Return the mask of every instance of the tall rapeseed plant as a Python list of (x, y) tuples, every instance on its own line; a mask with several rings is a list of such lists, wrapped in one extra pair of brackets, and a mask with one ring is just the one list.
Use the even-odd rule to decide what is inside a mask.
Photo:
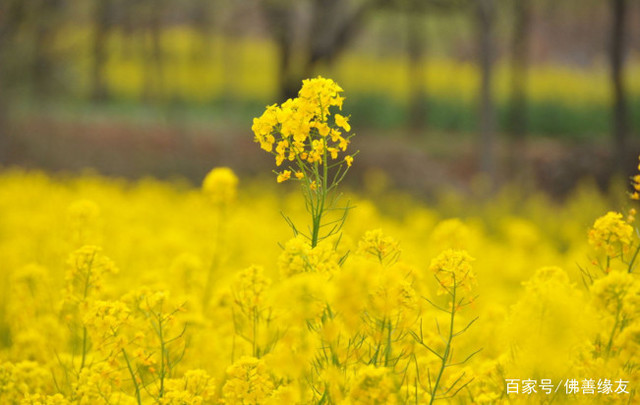
[[(287, 100), (280, 106), (276, 104), (268, 106), (262, 116), (254, 119), (252, 129), (255, 135), (254, 141), (260, 144), (261, 148), (275, 156), (276, 165), (283, 169), (276, 172), (278, 183), (293, 179), (301, 182), (307, 209), (313, 221), (308, 233), (302, 232), (290, 219), (286, 219), (296, 235), (301, 234), (310, 240), (311, 246), (315, 247), (320, 241), (338, 233), (346, 217), (350, 205), (338, 206), (340, 194), (335, 191), (351, 166), (356, 153), (346, 154), (352, 135), (348, 118), (335, 111), (342, 109), (344, 99), (341, 95), (343, 89), (331, 79), (318, 77), (313, 79), (304, 80), (297, 98)], [(336, 219), (327, 221), (327, 214), (333, 210), (343, 214)]]

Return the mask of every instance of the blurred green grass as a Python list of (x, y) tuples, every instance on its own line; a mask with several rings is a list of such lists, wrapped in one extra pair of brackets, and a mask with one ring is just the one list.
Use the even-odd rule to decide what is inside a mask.
[[(165, 123), (184, 125), (195, 127), (245, 129), (249, 130), (253, 118), (260, 115), (266, 103), (259, 99), (228, 97), (221, 97), (205, 102), (196, 102), (177, 98), (160, 102), (144, 103), (128, 98), (113, 98), (106, 102), (96, 104), (80, 99), (66, 99), (44, 104), (34, 104), (26, 100), (14, 106), (15, 115), (20, 119), (27, 120), (34, 116), (45, 115), (64, 121), (107, 122), (111, 120), (137, 125)], [(609, 106), (597, 104), (573, 105), (562, 102), (542, 101), (529, 101), (526, 109), (527, 131), (532, 135), (551, 136), (568, 139), (591, 139), (610, 132), (612, 118)], [(385, 94), (353, 94), (345, 104), (345, 112), (352, 115), (351, 122), (355, 128), (387, 130), (405, 128), (409, 120), (409, 105), (401, 101), (389, 99)], [(424, 101), (422, 111), (426, 124), (423, 132), (456, 132), (473, 133), (477, 127), (477, 106), (472, 103), (427, 96)], [(508, 133), (509, 107), (508, 102), (500, 102), (497, 106), (497, 121), (499, 133)], [(634, 97), (629, 104), (630, 127), (637, 132), (640, 127), (640, 97)]]

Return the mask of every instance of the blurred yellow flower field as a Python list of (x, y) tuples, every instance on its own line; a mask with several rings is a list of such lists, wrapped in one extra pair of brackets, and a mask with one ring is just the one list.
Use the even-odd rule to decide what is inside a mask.
[(636, 403), (640, 371), (640, 281), (637, 277), (640, 245), (631, 199), (618, 212), (608, 212), (608, 201), (587, 185), (561, 205), (537, 194), (526, 199), (509, 189), (488, 203), (446, 193), (430, 206), (390, 189), (369, 190), (368, 195), (341, 195), (336, 187), (357, 158), (345, 161), (350, 129), (347, 117), (339, 115), (342, 89), (329, 79), (306, 80), (298, 98), (271, 108), (253, 123), (257, 142), (290, 172), (286, 184), (278, 184), (284, 171), (268, 180), (246, 180), (226, 168), (213, 169), (200, 188), (148, 179), (131, 182), (91, 175), (53, 177), (38, 172), (6, 171), (0, 176), (0, 348), (0, 404), (271, 404), (518, 403)]
[[(304, 239), (294, 239), (279, 213), (283, 211), (299, 222), (305, 218), (301, 198), (296, 191), (283, 193), (270, 184), (240, 182), (238, 198), (223, 210), (206, 190), (148, 180), (132, 183), (92, 176), (53, 178), (34, 172), (5, 172), (0, 179), (2, 290), (1, 403), (136, 403), (136, 391), (144, 403), (152, 403), (164, 392), (161, 403), (321, 403), (428, 403), (428, 375), (437, 372), (437, 357), (419, 342), (442, 351), (436, 320), (444, 334), (448, 319), (426, 300), (445, 305), (433, 268), (446, 268), (438, 254), (449, 249), (466, 249), (475, 260), (469, 262), (478, 283), (468, 285), (474, 301), (460, 310), (455, 326), (456, 331), (477, 316), (478, 320), (454, 342), (454, 363), (481, 348), (465, 365), (447, 367), (443, 375), (446, 384), (469, 384), (448, 403), (544, 401), (546, 393), (506, 395), (505, 379), (551, 379), (554, 384), (569, 379), (604, 379), (629, 381), (628, 394), (557, 395), (557, 403), (615, 403), (630, 397), (638, 380), (638, 278), (617, 259), (610, 259), (610, 273), (602, 273), (597, 266), (622, 252), (626, 261), (638, 246), (638, 238), (621, 216), (597, 222), (593, 232), (588, 232), (606, 202), (594, 200), (595, 191), (584, 192), (557, 208), (541, 200), (529, 203), (517, 213), (505, 211), (501, 218), (489, 207), (474, 207), (475, 216), (462, 219), (446, 217), (447, 207), (428, 207), (398, 195), (402, 210), (393, 207), (391, 196), (380, 202), (356, 197), (337, 248), (321, 243), (313, 249)], [(584, 287), (580, 267), (595, 278)], [(503, 207), (517, 204), (507, 193), (501, 198)]]
[[(109, 59), (105, 68), (107, 85), (116, 97), (137, 98), (145, 92), (145, 80), (159, 80), (153, 75), (162, 75), (164, 97), (199, 102), (204, 102), (233, 94), (240, 99), (267, 100), (277, 93), (277, 51), (273, 43), (267, 40), (213, 36), (204, 39), (193, 30), (177, 27), (163, 32), (159, 42), (165, 59), (162, 71), (149, 71), (145, 58), (132, 51), (143, 47), (146, 39), (143, 35), (132, 35), (117, 31), (109, 36)], [(348, 54), (333, 65), (320, 70), (331, 72), (350, 92), (351, 97), (364, 94), (383, 94), (399, 102), (405, 101), (412, 87), (408, 73), (408, 62), (401, 58), (383, 58), (370, 54)], [(611, 98), (606, 67), (600, 66), (580, 71), (570, 67), (541, 65), (532, 68), (529, 86), (531, 101), (552, 101), (575, 105), (586, 104), (607, 105)], [(462, 63), (437, 57), (429, 60), (424, 68), (426, 92), (431, 96), (461, 103), (474, 103), (481, 74), (473, 63)], [(59, 37), (60, 47), (85, 50), (90, 50), (91, 32), (74, 27)], [(91, 55), (80, 53), (72, 62), (79, 77), (79, 90), (89, 92)], [(509, 96), (509, 67), (503, 62), (495, 73), (497, 98), (505, 102)], [(631, 95), (640, 95), (639, 65), (635, 62), (628, 67), (628, 88)]]

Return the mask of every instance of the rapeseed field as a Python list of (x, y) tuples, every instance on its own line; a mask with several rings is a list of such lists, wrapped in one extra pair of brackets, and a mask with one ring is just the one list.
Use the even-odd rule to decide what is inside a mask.
[[(535, 193), (526, 198), (511, 189), (499, 194), (489, 203), (448, 193), (429, 206), (390, 188), (354, 194), (342, 189), (342, 180), (358, 161), (358, 151), (352, 150), (350, 116), (343, 112), (344, 92), (334, 81), (320, 77), (304, 81), (297, 99), (269, 106), (252, 124), (256, 146), (274, 156), (274, 173), (269, 180), (243, 179), (228, 168), (213, 168), (198, 189), (187, 184), (149, 179), (126, 181), (91, 174), (54, 176), (32, 171), (6, 170), (0, 175), (0, 404), (308, 404), (637, 403), (640, 372), (640, 281), (638, 277), (640, 238), (636, 225), (635, 196), (621, 193), (620, 206), (611, 211), (611, 202), (587, 184), (561, 205)], [(631, 186), (640, 189), (640, 175)]]

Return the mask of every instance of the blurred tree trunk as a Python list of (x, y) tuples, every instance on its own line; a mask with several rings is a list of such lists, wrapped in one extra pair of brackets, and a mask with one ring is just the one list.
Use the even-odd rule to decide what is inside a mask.
[(162, 100), (164, 95), (164, 57), (161, 43), (163, 26), (163, 19), (165, 7), (165, 0), (147, 0), (145, 11), (147, 15), (146, 26), (147, 41), (146, 41), (146, 70), (143, 97), (146, 101), (157, 102)]
[(311, 13), (312, 21), (311, 29), (307, 34), (307, 42), (309, 51), (306, 55), (307, 60), (304, 72), (305, 77), (311, 76), (316, 65), (321, 62), (332, 63), (338, 55), (344, 51), (360, 28), (368, 11), (373, 7), (374, 0), (365, 0), (353, 7), (349, 7), (349, 2), (344, 0), (313, 0)]
[(197, 0), (193, 5), (192, 14), (190, 19), (193, 27), (198, 35), (198, 40), (192, 44), (191, 55), (192, 60), (197, 61), (201, 61), (208, 56), (212, 44), (213, 28), (215, 23), (212, 17), (216, 10), (216, 2), (209, 0)]
[[(6, 112), (6, 106), (8, 93), (7, 79), (8, 74), (6, 65), (3, 63), (0, 64), (0, 167), (8, 163), (9, 136)], [(7, 3), (0, 7), (0, 60), (6, 60), (8, 53), (10, 31), (10, 26), (11, 22), (7, 8)]]
[(10, 143), (9, 126), (7, 120), (7, 113), (6, 102), (4, 95), (0, 95), (0, 168), (4, 165), (9, 164), (9, 155)]
[(459, 11), (463, 6), (469, 4), (454, 0), (380, 0), (377, 5), (383, 9), (401, 11), (406, 17), (405, 30), (406, 28), (408, 63), (409, 92), (408, 124), (414, 134), (419, 134), (427, 127), (429, 115), (428, 107), (428, 92), (426, 76), (426, 55), (428, 50), (426, 40), (426, 16), (433, 13)]
[(11, 94), (13, 93), (12, 85), (15, 81), (14, 72), (16, 70), (16, 62), (20, 62), (15, 53), (16, 49), (15, 38), (19, 30), (20, 22), (24, 16), (25, 12), (25, 4), (18, 0), (4, 0), (0, 5), (0, 62), (0, 104), (0, 166), (9, 164), (10, 140), (9, 111)]
[(161, 99), (164, 94), (164, 58), (162, 46), (162, 33), (163, 29), (162, 20), (162, 10), (163, 12), (162, 2), (158, 1), (158, 5), (152, 9), (155, 9), (151, 14), (150, 26), (151, 44), (151, 55), (153, 63), (155, 79), (155, 85), (156, 89), (155, 96)]
[(509, 132), (513, 139), (523, 139), (526, 135), (528, 126), (527, 117), (527, 83), (529, 63), (531, 14), (531, 0), (513, 0), (514, 10), (514, 28), (511, 44), (511, 71), (509, 121)]
[(105, 74), (105, 66), (107, 62), (107, 43), (108, 35), (111, 25), (112, 0), (97, 0), (95, 6), (93, 17), (94, 30), (93, 43), (92, 87), (91, 95), (92, 101), (99, 102), (105, 101), (108, 97), (108, 92)]
[(62, 1), (58, 0), (41, 0), (32, 4), (35, 21), (34, 34), (34, 48), (32, 71), (33, 77), (34, 91), (38, 100), (42, 100), (50, 96), (54, 89), (54, 78), (56, 67), (56, 62), (54, 52), (54, 45), (56, 31), (58, 27), (60, 16), (59, 14), (63, 7)]
[(299, 85), (291, 78), (297, 76), (294, 70), (293, 62), (294, 52), (294, 38), (295, 38), (293, 25), (295, 18), (294, 10), (290, 6), (280, 4), (276, 7), (271, 4), (264, 8), (272, 35), (277, 45), (278, 59), (278, 76), (279, 96), (282, 101), (296, 97)]
[(610, 60), (611, 76), (614, 100), (613, 105), (612, 116), (613, 120), (612, 124), (613, 130), (614, 154), (613, 158), (616, 170), (622, 170), (624, 161), (625, 149), (627, 145), (628, 118), (627, 109), (627, 97), (623, 74), (625, 39), (626, 29), (625, 24), (626, 0), (611, 0), (612, 18), (610, 52)]
[(410, 85), (409, 110), (409, 124), (415, 135), (418, 134), (425, 128), (427, 121), (426, 83), (424, 71), (426, 67), (425, 62), (424, 17), (423, 13), (417, 13), (413, 7), (407, 8), (407, 50), (409, 58), (409, 81)]
[(510, 101), (508, 109), (508, 129), (511, 142), (509, 161), (510, 173), (515, 174), (519, 171), (519, 162), (521, 158), (528, 129), (527, 98), (527, 90), (529, 63), (531, 18), (531, 0), (512, 0), (514, 16), (513, 36), (511, 42), (510, 85)]
[(495, 158), (495, 110), (492, 92), (493, 50), (493, 31), (495, 12), (494, 0), (476, 0), (476, 14), (480, 72), (479, 117), (479, 145), (478, 150), (480, 154), (480, 171), (487, 176), (493, 188), (496, 178)]
[[(323, 62), (330, 63), (344, 50), (355, 33), (360, 27), (366, 14), (374, 4), (374, 0), (367, 0), (357, 3), (354, 7), (352, 2), (345, 0), (311, 0), (309, 6), (308, 13), (303, 17), (311, 19), (309, 23), (300, 24), (300, 10), (294, 7), (303, 4), (293, 0), (262, 0), (262, 11), (278, 50), (279, 67), (278, 72), (279, 93), (281, 101), (296, 97), (302, 80), (312, 76), (317, 65)], [(298, 38), (302, 38), (303, 44), (295, 43)], [(299, 33), (302, 28), (307, 30)]]

